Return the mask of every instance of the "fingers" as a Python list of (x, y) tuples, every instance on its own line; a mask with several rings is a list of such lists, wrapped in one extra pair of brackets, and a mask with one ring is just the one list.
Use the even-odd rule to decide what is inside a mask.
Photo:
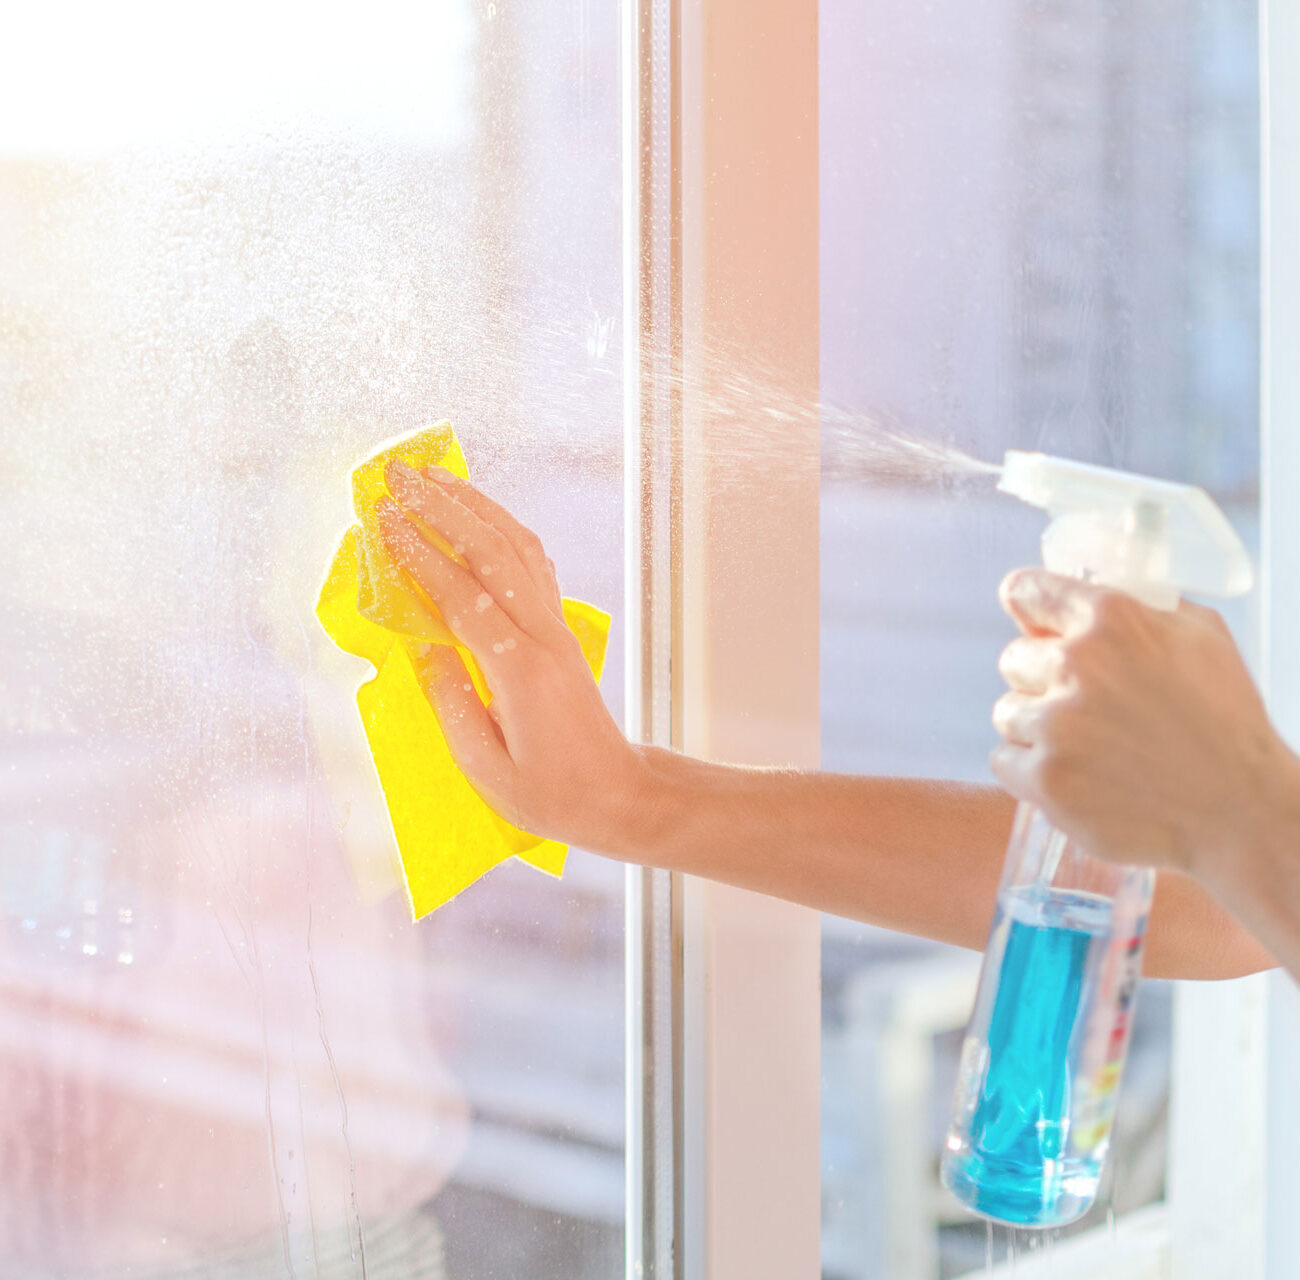
[(1065, 659), (1061, 641), (1055, 638), (1032, 636), (1021, 636), (1009, 643), (999, 657), (999, 671), (1011, 689), (1030, 694), (1043, 694), (1063, 683)]
[[(1011, 752), (1041, 744), (1047, 723), (1059, 715), (1072, 688), (1073, 677), (1067, 678), (1068, 651), (1095, 611), (1101, 588), (1035, 568), (1019, 570), (1004, 578), (999, 594), (1004, 607), (1026, 633), (1010, 642), (999, 657), (999, 670), (1011, 689), (995, 702), (991, 720)], [(1013, 755), (1002, 760), (1016, 760), (1023, 767), (1021, 758)]]
[(452, 634), (470, 649), (488, 677), (489, 684), (495, 684), (506, 657), (517, 650), (525, 634), (499, 606), (471, 572), (431, 545), (401, 508), (392, 500), (384, 497), (378, 505), (380, 529), (387, 550), (437, 606)]
[(1001, 736), (1009, 742), (1021, 746), (1032, 746), (1040, 739), (1045, 700), (1039, 697), (1015, 691), (1011, 691), (1001, 696), (994, 706), (992, 716), (994, 727)]
[(475, 691), (468, 672), (456, 650), (447, 645), (430, 645), (416, 660), (417, 674), (433, 708), (453, 756), (461, 769), (477, 789), (498, 795), (508, 792), (514, 767), (493, 719)]
[(553, 562), (548, 559), (540, 538), (515, 518), (511, 513), (475, 488), (470, 482), (441, 467), (426, 468), (425, 475), (486, 524), (493, 527), (510, 542), (520, 562), (527, 571), (538, 590), (557, 615), (562, 617), (559, 591)]
[(386, 478), (390, 491), (403, 508), (417, 516), (424, 524), (441, 536), (464, 563), (479, 585), (521, 630), (538, 639), (554, 638), (555, 627), (564, 625), (548, 599), (540, 593), (511, 541), (504, 534), (454, 497), (446, 487), (395, 461), (387, 467)]
[(1041, 803), (1035, 771), (1036, 753), (1030, 749), (1019, 745), (1004, 743), (996, 747), (990, 755), (990, 767), (993, 774), (1002, 787), (1016, 798), (1036, 803)]
[(1000, 602), (1007, 613), (1028, 635), (1066, 635), (1074, 633), (1086, 626), (1092, 617), (1100, 597), (1116, 594), (1103, 588), (1039, 568), (1027, 568), (1014, 571), (1002, 580), (999, 590)]

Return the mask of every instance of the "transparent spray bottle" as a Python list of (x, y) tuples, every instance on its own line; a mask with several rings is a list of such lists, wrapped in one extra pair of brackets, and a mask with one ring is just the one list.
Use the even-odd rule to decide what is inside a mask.
[[(988, 1218), (1021, 1227), (1056, 1227), (1080, 1217), (1094, 1201), (1107, 1149), (1127, 1047), (1154, 879), (1149, 868), (1111, 864), (1085, 855), (1031, 805), (1021, 804), (1015, 818), (977, 993), (962, 1049), (953, 1112), (942, 1159), (942, 1181), (967, 1207)], [(1183, 592), (1228, 597), (1249, 591), (1253, 575), (1246, 551), (1218, 506), (1200, 489), (1035, 454), (1007, 453), (998, 488), (1048, 512), (1051, 520), (1041, 542), (1046, 568), (1121, 589), (1156, 608), (1173, 610)]]

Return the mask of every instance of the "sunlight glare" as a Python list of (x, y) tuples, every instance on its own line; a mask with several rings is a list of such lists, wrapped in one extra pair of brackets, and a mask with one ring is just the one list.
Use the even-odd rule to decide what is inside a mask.
[(380, 0), (362, 9), (338, 2), (233, 0), (219, 7), (137, 0), (115, 5), (75, 0), (12, 7), (0, 61), (0, 156), (91, 157), (125, 149), (218, 143), (288, 130), (320, 135), (351, 131), (369, 139), (442, 148), (465, 133), (472, 23), (467, 0)]

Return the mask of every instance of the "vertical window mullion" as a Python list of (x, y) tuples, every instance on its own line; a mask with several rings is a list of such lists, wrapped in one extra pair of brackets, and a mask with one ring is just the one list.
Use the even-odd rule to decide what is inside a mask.
[[(681, 0), (681, 257), (683, 388), (681, 509), (682, 587), (679, 660), (683, 748), (691, 754), (734, 763), (815, 767), (819, 757), (819, 424), (816, 413), (800, 414), (776, 448), (756, 447), (744, 414), (725, 415), (728, 379), (747, 378), (817, 404), (819, 375), (818, 15), (804, 0), (771, 0), (756, 13), (751, 0)], [(689, 876), (684, 883), (683, 1239), (686, 1280), (786, 1280), (820, 1273), (820, 919), (814, 911)]]
[[(816, 766), (818, 747), (818, 423), (811, 413), (779, 463), (744, 449), (710, 413), (710, 376), (751, 362), (816, 403), (818, 366), (817, 7), (785, 0), (765, 10), (761, 24), (740, 0), (628, 0), (625, 12), (625, 211), (627, 560), (630, 730), (641, 740), (737, 763)], [(695, 1280), (774, 1280), (819, 1274), (819, 919), (814, 912), (689, 877), (629, 871), (628, 1104), (629, 1275)]]
[[(681, 380), (678, 126), (679, 120), (678, 65), (679, 5), (673, 0), (625, 0), (623, 11), (624, 159), (625, 507), (628, 731), (633, 740), (665, 747), (680, 747), (680, 664), (672, 661), (680, 636), (680, 523), (673, 518), (678, 507)], [(682, 1114), (682, 919), (680, 878), (655, 868), (632, 866), (627, 870), (626, 963), (627, 985), (627, 1277), (678, 1280), (683, 1275), (681, 1146)]]

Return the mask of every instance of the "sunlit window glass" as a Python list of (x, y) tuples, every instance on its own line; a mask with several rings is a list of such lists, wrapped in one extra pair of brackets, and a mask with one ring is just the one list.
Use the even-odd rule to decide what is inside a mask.
[(414, 927), (393, 869), (393, 838), (352, 696), (365, 671), (331, 645), (311, 614), (316, 590), (348, 511), (347, 470), (387, 437), (448, 417), (455, 423), (477, 481), (543, 535), (565, 590), (615, 614), (604, 692), (621, 712), (620, 224), (617, 8), (579, 0), (533, 5), (437, 0), (421, 4), (25, 5), (7, 15), (0, 92), (0, 887), (0, 1274), (27, 1277), (610, 1277), (621, 1267), (623, 1227), (622, 870), (575, 849), (563, 881), (508, 864)]

